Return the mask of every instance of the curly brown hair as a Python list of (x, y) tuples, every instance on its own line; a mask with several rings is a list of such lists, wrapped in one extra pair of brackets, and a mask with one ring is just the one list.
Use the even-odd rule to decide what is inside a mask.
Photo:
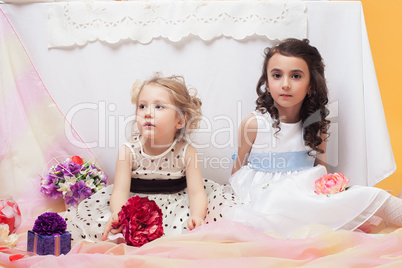
[(319, 52), (315, 47), (310, 45), (308, 39), (301, 40), (291, 38), (283, 41), (276, 46), (271, 48), (266, 48), (264, 52), (265, 58), (263, 65), (261, 78), (258, 81), (256, 89), (258, 96), (256, 109), (263, 113), (269, 112), (274, 121), (273, 127), (280, 131), (280, 121), (277, 109), (274, 104), (274, 100), (267, 90), (268, 86), (268, 77), (267, 70), (268, 62), (274, 54), (279, 53), (284, 56), (295, 57), (301, 58), (307, 63), (310, 74), (310, 93), (305, 96), (300, 112), (300, 117), (302, 121), (304, 130), (303, 137), (305, 144), (311, 148), (310, 154), (314, 151), (321, 153), (325, 152), (318, 147), (323, 141), (321, 134), (329, 135), (328, 130), (330, 121), (325, 118), (329, 113), (326, 107), (328, 100), (328, 90), (325, 77), (323, 60)]

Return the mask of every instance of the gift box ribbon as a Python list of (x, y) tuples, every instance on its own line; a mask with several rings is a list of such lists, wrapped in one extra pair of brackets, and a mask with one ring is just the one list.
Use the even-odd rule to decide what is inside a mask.
[[(60, 254), (60, 247), (61, 249), (60, 242), (60, 237), (61, 236), (57, 235), (55, 237), (54, 235), (55, 241), (55, 245), (54, 254), (55, 256), (59, 256)], [(37, 253), (38, 234), (36, 233), (34, 233), (34, 243), (33, 252), (36, 253)]]

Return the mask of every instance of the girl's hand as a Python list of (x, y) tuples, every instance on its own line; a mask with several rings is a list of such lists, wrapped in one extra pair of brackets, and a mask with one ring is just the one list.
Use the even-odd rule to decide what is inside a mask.
[(125, 144), (120, 148), (116, 163), (116, 169), (113, 190), (110, 200), (110, 210), (113, 211), (110, 217), (107, 222), (103, 233), (102, 240), (105, 241), (109, 233), (116, 234), (122, 231), (122, 226), (116, 229), (111, 225), (119, 223), (118, 213), (129, 198), (130, 191), (131, 173), (132, 168), (131, 165), (133, 157), (129, 148)]
[(104, 241), (106, 240), (109, 233), (110, 231), (112, 234), (116, 234), (121, 232), (123, 227), (122, 224), (119, 228), (115, 229), (111, 226), (114, 224), (117, 224), (119, 221), (118, 212), (114, 212), (110, 217), (107, 223), (103, 233), (102, 241)]
[(192, 230), (197, 227), (201, 226), (201, 225), (205, 224), (205, 221), (199, 217), (193, 216), (192, 216), (188, 219), (187, 224), (189, 229)]

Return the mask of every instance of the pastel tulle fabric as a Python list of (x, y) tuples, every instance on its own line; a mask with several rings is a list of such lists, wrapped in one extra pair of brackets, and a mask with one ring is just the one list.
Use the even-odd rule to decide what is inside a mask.
[(53, 101), (14, 30), (1, 9), (0, 10), (0, 95), (0, 195), (10, 195), (18, 204), (23, 215), (21, 228), (27, 229), (32, 227), (32, 220), (36, 219), (40, 214), (52, 208), (65, 208), (62, 199), (49, 199), (40, 192), (40, 178), (43, 173), (48, 171), (47, 162), (57, 156), (69, 156), (78, 154), (86, 158), (95, 160), (93, 155), (86, 149), (81, 149), (71, 145), (65, 136), (65, 131), (73, 131), (58, 108)]
[(163, 237), (138, 248), (112, 242), (101, 242), (97, 243), (82, 241), (74, 246), (68, 254), (57, 257), (51, 255), (27, 257), (11, 262), (8, 254), (0, 252), (0, 265), (18, 267), (89, 267), (161, 267), (251, 267), (255, 268), (264, 267), (328, 267), (329, 263), (336, 267), (402, 267), (402, 228), (384, 235), (372, 236), (362, 233), (347, 231), (333, 231), (323, 226), (307, 226), (299, 230), (292, 239), (284, 239), (255, 230), (235, 222), (220, 221), (202, 226), (188, 233), (176, 236)]

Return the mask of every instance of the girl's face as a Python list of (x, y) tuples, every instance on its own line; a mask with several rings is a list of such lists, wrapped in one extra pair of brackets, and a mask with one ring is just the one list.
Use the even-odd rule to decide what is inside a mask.
[(274, 100), (274, 104), (279, 112), (279, 116), (298, 116), (304, 99), (309, 92), (310, 74), (307, 63), (301, 58), (284, 56), (279, 53), (275, 53), (268, 62), (267, 70), (268, 84), (267, 83), (268, 90)]
[(168, 145), (173, 141), (177, 130), (183, 127), (182, 121), (179, 116), (178, 110), (174, 104), (172, 99), (167, 89), (157, 84), (148, 84), (143, 87), (138, 97), (137, 109), (136, 116), (138, 129), (145, 138), (151, 138), (157, 144), (162, 145)]

